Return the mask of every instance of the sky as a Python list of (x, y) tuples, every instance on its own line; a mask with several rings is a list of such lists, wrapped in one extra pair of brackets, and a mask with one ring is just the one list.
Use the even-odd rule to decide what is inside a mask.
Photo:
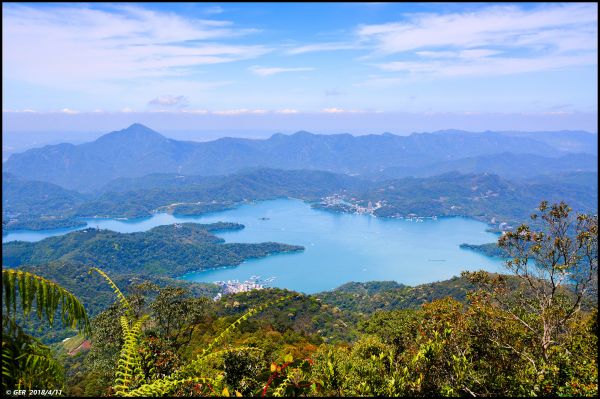
[(309, 130), (319, 133), (346, 132), (360, 134), (390, 132), (401, 134), (450, 128), (473, 130), (545, 130), (580, 129), (597, 132), (597, 59), (598, 7), (596, 3), (129, 3), (2, 3), (3, 131), (107, 131), (120, 129), (133, 122), (142, 122), (160, 131), (266, 132)]

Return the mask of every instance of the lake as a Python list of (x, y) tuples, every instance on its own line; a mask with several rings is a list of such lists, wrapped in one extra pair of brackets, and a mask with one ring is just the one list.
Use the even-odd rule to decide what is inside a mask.
[[(264, 279), (275, 277), (270, 285), (308, 293), (330, 290), (350, 281), (394, 280), (402, 284), (413, 285), (448, 279), (464, 270), (502, 271), (502, 262), (459, 247), (460, 243), (481, 244), (497, 241), (497, 236), (487, 231), (484, 223), (464, 218), (443, 218), (413, 222), (405, 220), (376, 218), (369, 215), (342, 214), (313, 209), (303, 201), (292, 199), (278, 199), (242, 205), (235, 209), (191, 217), (158, 214), (148, 218), (129, 220), (101, 219), (84, 219), (90, 226), (122, 232), (145, 231), (155, 226), (180, 222), (210, 223), (219, 221), (238, 222), (247, 226), (243, 230), (217, 233), (228, 242), (259, 242), (272, 241), (305, 246), (304, 252), (274, 255), (264, 258), (249, 260), (238, 266), (188, 274), (181, 277), (190, 281), (211, 282), (219, 280), (245, 280), (257, 275)], [(3, 242), (15, 240), (37, 241), (47, 237), (66, 233), (78, 229), (57, 229), (44, 231), (23, 231), (13, 232), (3, 237)]]

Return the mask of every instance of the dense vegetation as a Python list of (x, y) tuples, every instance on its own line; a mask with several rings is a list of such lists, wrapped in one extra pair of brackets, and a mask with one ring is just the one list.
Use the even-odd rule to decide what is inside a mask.
[(71, 293), (53, 282), (31, 273), (14, 270), (2, 270), (2, 286), (5, 309), (3, 307), (2, 326), (2, 388), (8, 397), (14, 389), (21, 390), (30, 390), (42, 387), (49, 389), (64, 384), (64, 377), (61, 366), (52, 355), (50, 349), (34, 337), (25, 332), (19, 322), (18, 314), (25, 318), (35, 311), (38, 320), (52, 325), (59, 310), (63, 324), (89, 335), (90, 329), (89, 320), (83, 304)]
[(19, 241), (3, 244), (3, 265), (13, 267), (44, 264), (56, 261), (61, 263), (72, 262), (84, 264), (96, 265), (109, 272), (124, 273), (134, 273), (139, 276), (149, 275), (175, 277), (179, 277), (187, 272), (204, 270), (212, 268), (237, 265), (250, 258), (263, 257), (269, 254), (303, 250), (304, 247), (270, 242), (257, 244), (241, 243), (225, 243), (223, 239), (211, 233), (215, 231), (241, 229), (245, 226), (234, 223), (218, 223), (205, 225), (190, 223), (157, 226), (146, 232), (122, 234), (108, 230), (88, 229), (76, 231), (65, 235), (48, 238), (35, 243)]
[[(507, 266), (510, 275), (495, 275), (483, 272), (465, 273), (458, 279), (411, 288), (392, 282), (349, 283), (333, 291), (309, 296), (273, 289), (228, 295), (217, 302), (198, 296), (187, 287), (115, 279), (114, 284), (102, 271), (89, 275), (86, 268), (81, 272), (100, 289), (117, 294), (118, 301), (93, 317), (90, 336), (73, 338), (54, 347), (66, 370), (64, 387), (69, 395), (120, 395), (132, 394), (282, 396), (595, 396), (598, 390), (597, 347), (597, 216), (573, 214), (564, 203), (550, 206), (543, 201), (533, 218), (543, 229), (523, 225), (499, 238), (498, 246), (510, 256)], [(189, 225), (191, 232), (175, 237), (175, 241), (197, 234), (197, 240), (215, 240), (204, 229)], [(24, 292), (26, 285), (3, 285), (13, 299)], [(47, 388), (63, 386), (63, 381), (45, 381)], [(32, 298), (20, 304), (23, 308), (31, 308)], [(117, 286), (127, 287), (124, 296)], [(8, 326), (3, 320), (3, 332)]]
[(36, 181), (23, 181), (8, 173), (2, 173), (2, 203), (3, 235), (7, 230), (30, 229), (35, 230), (55, 228), (74, 227), (85, 225), (85, 223), (69, 216), (85, 201), (86, 196), (74, 191), (65, 189), (51, 183)]

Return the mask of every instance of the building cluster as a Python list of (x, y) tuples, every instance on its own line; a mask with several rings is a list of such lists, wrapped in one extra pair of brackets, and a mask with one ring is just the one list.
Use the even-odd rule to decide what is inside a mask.
[[(333, 195), (325, 197), (321, 200), (321, 205), (324, 205), (326, 207), (344, 207), (347, 211), (352, 212), (359, 214), (369, 214), (374, 215), (374, 211), (384, 206), (384, 201), (378, 201), (373, 204), (370, 200), (366, 207), (350, 202), (346, 201), (341, 195), (337, 194), (333, 194)], [(355, 198), (351, 198), (351, 200), (356, 200)]]
[(253, 290), (257, 290), (264, 289), (268, 283), (272, 282), (276, 277), (271, 277), (265, 280), (261, 283), (258, 282), (259, 276), (253, 276), (248, 280), (241, 282), (237, 280), (217, 281), (213, 282), (221, 288), (221, 292), (216, 295), (213, 299), (216, 301), (220, 299), (224, 294), (231, 294), (245, 292)]
[(513, 226), (512, 226), (505, 222), (501, 222), (499, 221), (494, 217), (492, 217), (490, 221), (490, 224), (493, 226), (497, 225), (499, 231), (504, 232), (509, 231), (513, 229)]

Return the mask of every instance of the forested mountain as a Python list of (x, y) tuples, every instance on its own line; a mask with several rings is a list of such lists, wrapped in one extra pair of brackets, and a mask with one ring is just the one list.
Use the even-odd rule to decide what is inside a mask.
[(502, 132), (502, 134), (507, 136), (528, 138), (543, 142), (561, 150), (575, 153), (582, 152), (598, 155), (598, 140), (597, 136), (584, 131), (556, 131), (554, 132)]
[(40, 181), (27, 181), (20, 179), (9, 173), (2, 173), (2, 202), (3, 212), (15, 214), (26, 212), (32, 215), (42, 215), (57, 210), (72, 209), (84, 202), (86, 197), (78, 192), (65, 189), (57, 185)]
[(270, 242), (257, 244), (241, 243), (225, 243), (224, 239), (215, 236), (211, 232), (222, 230), (237, 230), (245, 227), (235, 223), (220, 223), (204, 225), (185, 223), (172, 225), (159, 226), (145, 232), (123, 234), (107, 230), (88, 229), (76, 231), (65, 235), (48, 238), (38, 242), (29, 242), (17, 241), (3, 244), (2, 262), (4, 266), (19, 267), (26, 265), (46, 264), (54, 261), (73, 262), (95, 266), (111, 272), (122, 273), (134, 273), (139, 276), (152, 275), (171, 277), (179, 277), (187, 272), (204, 270), (212, 268), (237, 265), (250, 258), (264, 257), (270, 254), (303, 250), (303, 247)]
[(45, 182), (23, 180), (9, 173), (3, 173), (2, 180), (2, 209), (3, 231), (24, 228), (31, 228), (36, 229), (70, 227), (86, 225), (85, 223), (72, 219), (66, 215), (74, 214), (76, 209), (85, 202), (89, 197), (73, 190), (68, 190), (54, 184)]
[(596, 173), (598, 169), (598, 156), (586, 153), (572, 153), (553, 158), (534, 154), (518, 154), (506, 152), (496, 154), (468, 157), (455, 160), (438, 162), (420, 167), (409, 166), (403, 167), (399, 166), (387, 168), (380, 172), (373, 174), (371, 177), (384, 180), (392, 178), (409, 177), (429, 177), (453, 171), (465, 174), (472, 173), (486, 173), (495, 174), (510, 179), (524, 179), (542, 175), (553, 175), (558, 173), (591, 171)]
[(586, 147), (598, 137), (583, 131), (567, 142), (559, 138), (539, 140), (537, 135), (504, 134), (495, 132), (471, 133), (454, 130), (398, 136), (392, 134), (353, 136), (348, 134), (322, 135), (300, 132), (290, 135), (276, 134), (266, 140), (256, 140), (236, 138), (224, 138), (204, 143), (180, 141), (169, 139), (140, 124), (134, 124), (126, 129), (105, 135), (92, 142), (78, 145), (64, 144), (47, 146), (12, 155), (4, 165), (5, 170), (27, 180), (42, 180), (80, 191), (92, 191), (119, 177), (138, 177), (154, 173), (176, 173), (186, 175), (218, 175), (232, 173), (244, 168), (263, 167), (286, 169), (314, 169), (352, 174), (370, 174), (392, 167), (419, 168), (436, 163), (506, 152), (554, 157), (564, 155), (568, 152), (592, 152)]
[(597, 212), (598, 192), (594, 190), (592, 181), (597, 178), (597, 173), (573, 173), (561, 175), (562, 181), (558, 185), (552, 176), (545, 179), (532, 179), (525, 181), (511, 181), (492, 174), (461, 174), (454, 171), (444, 174), (427, 178), (407, 178), (387, 180), (370, 186), (355, 194), (361, 199), (360, 203), (364, 206), (369, 202), (385, 201), (386, 205), (375, 211), (378, 216), (388, 216), (396, 214), (406, 215), (407, 211), (421, 216), (469, 216), (488, 222), (494, 217), (508, 222), (517, 223), (527, 220), (538, 204), (541, 197), (552, 201), (564, 200), (574, 208), (582, 212)]
[[(462, 174), (455, 172), (424, 178), (410, 177), (380, 181), (366, 180), (359, 176), (351, 176), (320, 171), (302, 170), (253, 169), (225, 176), (187, 176), (175, 174), (155, 174), (137, 178), (121, 178), (109, 183), (94, 194), (80, 195), (51, 184), (21, 181), (14, 178), (10, 179), (18, 189), (5, 190), (2, 200), (8, 204), (19, 204), (18, 207), (7, 206), (3, 211), (4, 231), (20, 228), (39, 229), (66, 226), (79, 226), (82, 222), (76, 218), (100, 216), (111, 217), (145, 217), (157, 212), (194, 215), (231, 208), (247, 201), (292, 197), (312, 202), (314, 206), (334, 211), (353, 211), (344, 207), (319, 204), (323, 198), (335, 194), (343, 197), (355, 204), (366, 207), (369, 202), (382, 204), (374, 213), (382, 217), (413, 214), (424, 216), (469, 216), (488, 222), (494, 217), (503, 221), (516, 223), (527, 218), (543, 197), (551, 201), (565, 200), (577, 210), (584, 212), (597, 212), (597, 172), (570, 172), (512, 181), (493, 174)], [(52, 198), (53, 193), (65, 191), (70, 201), (57, 202), (31, 201), (27, 198)], [(12, 214), (17, 208), (21, 211)]]

